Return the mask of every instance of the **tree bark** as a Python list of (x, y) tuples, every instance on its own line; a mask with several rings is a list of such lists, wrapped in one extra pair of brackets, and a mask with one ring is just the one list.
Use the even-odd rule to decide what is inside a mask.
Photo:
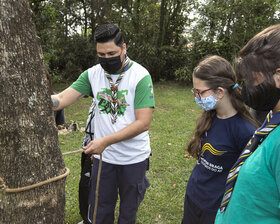
[(166, 28), (167, 14), (167, 4), (168, 4), (167, 0), (161, 0), (160, 13), (159, 31), (158, 44), (158, 48), (162, 47), (164, 44), (166, 32)]
[(80, 1), (82, 2), (82, 7), (84, 11), (84, 20), (83, 18), (84, 22), (84, 37), (87, 37), (88, 33), (88, 15), (87, 4), (85, 0)]
[[(18, 188), (34, 184), (60, 175), (65, 173), (65, 168), (61, 153), (58, 146), (58, 138), (54, 120), (46, 75), (46, 70), (43, 61), (43, 56), (32, 18), (32, 13), (29, 5), (28, 0), (0, 0), (0, 177), (4, 180), (7, 187), (12, 188)], [(53, 223), (57, 224), (64, 223), (65, 217), (64, 209), (65, 203), (65, 179), (62, 179), (30, 190), (17, 193), (6, 193), (0, 189), (0, 223), (11, 223), (15, 224), (20, 223)]]

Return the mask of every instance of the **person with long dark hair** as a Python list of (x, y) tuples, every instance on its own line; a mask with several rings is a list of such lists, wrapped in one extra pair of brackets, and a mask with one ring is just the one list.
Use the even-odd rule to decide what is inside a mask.
[(253, 37), (240, 51), (235, 64), (235, 68), (238, 79), (243, 80), (242, 95), (246, 103), (252, 108), (259, 111), (270, 111), (261, 127), (256, 130), (252, 138), (248, 143), (238, 160), (232, 168), (227, 179), (225, 192), (221, 206), (217, 214), (215, 223), (219, 224), (262, 223), (280, 223), (280, 126), (279, 128), (280, 120), (280, 23), (265, 29)]
[(184, 207), (184, 214), (182, 224), (210, 224), (214, 223), (216, 214), (222, 199), (227, 175), (230, 169), (237, 159), (242, 150), (254, 132), (256, 123), (245, 105), (242, 101), (240, 87), (237, 83), (234, 71), (230, 63), (222, 57), (216, 56), (208, 56), (198, 64), (193, 73), (193, 87), (192, 91), (195, 97), (195, 101), (204, 111), (198, 119), (194, 134), (188, 145), (187, 150), (190, 154), (198, 159), (198, 161), (193, 170), (187, 184)]

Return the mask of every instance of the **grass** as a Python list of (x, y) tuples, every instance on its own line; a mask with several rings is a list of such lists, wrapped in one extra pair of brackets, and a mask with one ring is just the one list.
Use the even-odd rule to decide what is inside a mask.
[[(150, 132), (152, 155), (150, 158), (150, 170), (146, 173), (151, 185), (147, 191), (145, 197), (139, 208), (137, 215), (137, 224), (148, 224), (152, 223), (167, 224), (180, 223), (183, 215), (183, 207), (186, 184), (189, 176), (196, 162), (194, 158), (184, 158), (185, 153), (184, 149), (192, 131), (194, 129), (196, 120), (202, 110), (194, 103), (194, 98), (190, 92), (190, 88), (171, 82), (157, 83), (154, 86), (156, 105), (153, 116)], [(77, 224), (81, 219), (79, 214), (78, 199), (78, 187), (80, 175), (80, 154), (73, 154), (64, 157), (65, 164), (71, 171), (66, 183), (66, 223), (71, 224)], [(78, 123), (79, 128), (84, 127), (89, 107), (91, 103), (91, 98), (86, 98), (79, 101), (65, 109), (66, 123), (74, 122)], [(83, 131), (78, 131), (59, 136), (59, 141), (62, 152), (71, 151), (79, 149), (84, 135)], [(64, 88), (62, 86), (56, 87), (57, 92)], [(116, 217), (118, 212), (116, 210)]]

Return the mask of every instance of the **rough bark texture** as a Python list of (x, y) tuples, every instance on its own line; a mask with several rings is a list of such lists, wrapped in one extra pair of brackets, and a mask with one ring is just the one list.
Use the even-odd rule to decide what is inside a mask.
[[(58, 138), (54, 120), (46, 75), (46, 70), (43, 63), (43, 56), (32, 18), (32, 13), (27, 0), (0, 0), (0, 177), (2, 177), (9, 188), (16, 188), (34, 184), (47, 179), (63, 174), (65, 170), (64, 164), (61, 153), (58, 146)], [(65, 203), (65, 179), (57, 181), (25, 192), (15, 193), (4, 193), (0, 188), (0, 223), (10, 223), (14, 224), (21, 223), (42, 223), (55, 224), (64, 223), (65, 217), (64, 209)]]

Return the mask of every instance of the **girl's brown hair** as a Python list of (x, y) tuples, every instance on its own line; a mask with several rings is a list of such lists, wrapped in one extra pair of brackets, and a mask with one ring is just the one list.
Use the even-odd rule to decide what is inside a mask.
[(275, 96), (276, 91), (276, 87), (275, 82), (273, 76), (276, 72), (276, 68), (280, 68), (280, 24), (279, 24), (268, 27), (254, 36), (240, 51), (238, 56), (235, 61), (235, 69), (238, 79), (244, 80), (247, 88), (247, 94), (252, 100), (255, 105), (259, 105), (262, 98), (261, 94), (258, 90), (253, 84), (255, 80), (259, 77), (263, 77), (264, 79), (263, 86), (266, 90), (267, 98)]
[[(257, 124), (242, 100), (241, 95), (241, 89), (239, 86), (233, 89), (233, 87), (237, 81), (234, 71), (230, 63), (225, 59), (221, 57), (213, 55), (215, 56), (209, 56), (200, 62), (193, 72), (193, 76), (206, 82), (207, 86), (215, 91), (219, 86), (227, 90), (230, 96), (230, 99), (233, 106), (243, 118), (247, 120), (251, 123), (257, 126)], [(199, 158), (201, 149), (201, 143), (205, 135), (206, 131), (210, 129), (211, 125), (216, 114), (216, 110), (212, 110), (208, 111), (204, 111), (200, 117), (198, 118), (195, 130), (193, 136), (188, 145), (187, 150), (193, 157)]]

